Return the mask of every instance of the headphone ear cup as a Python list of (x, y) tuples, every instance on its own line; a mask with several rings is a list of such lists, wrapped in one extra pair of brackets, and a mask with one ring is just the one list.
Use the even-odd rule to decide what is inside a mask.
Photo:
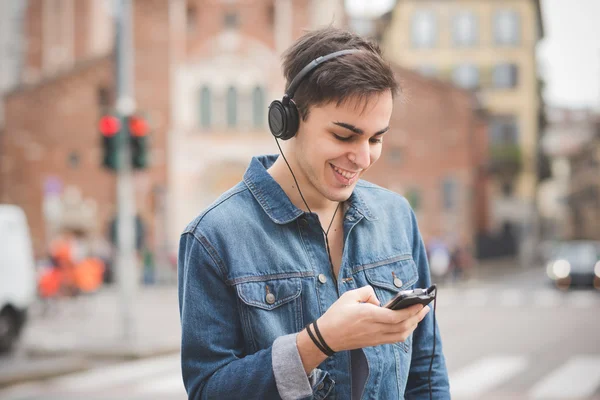
[(268, 120), (269, 128), (274, 137), (280, 139), (284, 136), (287, 129), (287, 122), (286, 111), (284, 106), (281, 101), (275, 100), (269, 105), (268, 116)]
[(299, 127), (299, 114), (296, 105), (292, 99), (286, 108), (285, 106), (286, 116), (286, 129), (285, 134), (282, 138), (282, 140), (288, 140), (295, 136)]

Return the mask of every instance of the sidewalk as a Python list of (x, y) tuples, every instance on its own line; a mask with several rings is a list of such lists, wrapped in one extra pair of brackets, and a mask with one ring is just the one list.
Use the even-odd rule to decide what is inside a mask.
[(42, 305), (38, 304), (32, 309), (20, 345), (29, 356), (70, 356), (102, 358), (132, 359), (160, 355), (180, 351), (180, 326), (177, 295), (177, 288), (171, 285), (160, 286), (140, 287), (134, 301), (133, 339), (128, 343), (123, 338), (123, 320), (119, 303), (119, 293), (117, 287), (104, 288), (93, 295), (69, 299), (62, 299), (50, 305), (49, 309), (44, 312)]
[(0, 359), (0, 388), (24, 382), (45, 379), (80, 371), (86, 370), (100, 363), (160, 356), (166, 354), (178, 353), (180, 349), (180, 326), (176, 285), (139, 287), (133, 306), (135, 316), (133, 326), (134, 336), (130, 342), (124, 341), (122, 332), (123, 326), (118, 287), (107, 287), (92, 295), (75, 298), (67, 298), (54, 301), (46, 307), (41, 303), (36, 303), (29, 311), (29, 317), (15, 356)]

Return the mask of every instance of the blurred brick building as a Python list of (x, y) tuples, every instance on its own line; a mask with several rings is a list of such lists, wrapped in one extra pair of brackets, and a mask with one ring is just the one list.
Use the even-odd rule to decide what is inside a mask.
[(366, 179), (402, 194), (408, 199), (416, 213), (421, 231), (426, 241), (435, 238), (445, 240), (449, 244), (461, 244), (473, 248), (476, 235), (489, 229), (489, 191), (487, 122), (485, 113), (477, 99), (472, 93), (436, 79), (426, 78), (416, 72), (396, 66), (396, 74), (402, 86), (402, 94), (397, 98), (391, 124), (391, 130), (386, 136), (382, 156), (367, 174)]
[[(338, 0), (258, 0), (239, 2), (226, 2), (214, 0), (134, 0), (134, 88), (138, 109), (148, 113), (152, 123), (152, 164), (149, 170), (136, 173), (136, 197), (139, 214), (151, 232), (147, 244), (153, 248), (175, 245), (183, 225), (223, 188), (239, 178), (240, 170), (255, 150), (271, 146), (264, 118), (269, 99), (282, 96), (283, 84), (278, 65), (280, 52), (305, 29), (344, 20), (343, 2)], [(115, 177), (101, 168), (100, 136), (96, 129), (97, 119), (114, 103), (113, 24), (113, 2), (100, 0), (29, 0), (26, 7), (23, 28), (26, 43), (20, 84), (5, 95), (5, 127), (0, 138), (0, 202), (18, 204), (25, 209), (31, 227), (36, 255), (43, 256), (47, 242), (66, 218), (93, 232), (104, 233), (115, 214)], [(86, 211), (69, 218), (64, 215), (65, 203), (82, 203), (69, 208)]]
[[(345, 17), (342, 0), (261, 0), (230, 2), (211, 0), (135, 0), (134, 4), (135, 94), (139, 109), (148, 113), (153, 127), (151, 169), (136, 173), (136, 197), (139, 213), (150, 233), (147, 244), (155, 250), (174, 251), (181, 229), (203, 208), (240, 179), (252, 155), (278, 152), (265, 121), (268, 103), (283, 94), (279, 55), (305, 29), (330, 24), (344, 25)], [(100, 136), (95, 127), (99, 116), (114, 105), (112, 1), (29, 0), (25, 14), (26, 51), (19, 86), (6, 95), (6, 129), (0, 139), (0, 202), (21, 204), (29, 218), (38, 257), (44, 253), (46, 243), (65, 220), (104, 235), (115, 213), (116, 177), (101, 168)], [(476, 100), (468, 92), (403, 69), (397, 69), (406, 94), (399, 97), (383, 156), (368, 178), (407, 196), (416, 210), (425, 235), (437, 236), (455, 234), (453, 239), (471, 242), (473, 235), (487, 227), (488, 205), (485, 176), (480, 173), (485, 160), (485, 129)]]
[(588, 109), (575, 109), (552, 107), (547, 112), (549, 124), (542, 142), (545, 153), (551, 158), (552, 178), (544, 182), (539, 202), (547, 234), (547, 239), (585, 239), (600, 240), (600, 115)]
[(535, 203), (540, 170), (539, 140), (543, 126), (543, 107), (535, 57), (536, 46), (544, 34), (540, 0), (517, 0), (503, 1), (481, 0), (397, 0), (392, 10), (373, 24), (371, 33), (382, 41), (382, 45), (391, 60), (416, 70), (425, 76), (441, 79), (477, 93), (489, 114), (490, 125), (489, 134), (490, 170), (493, 178), (490, 182), (490, 224), (488, 233), (480, 238), (480, 249), (483, 256), (507, 255), (516, 251), (519, 244), (523, 262), (532, 254), (537, 226)]

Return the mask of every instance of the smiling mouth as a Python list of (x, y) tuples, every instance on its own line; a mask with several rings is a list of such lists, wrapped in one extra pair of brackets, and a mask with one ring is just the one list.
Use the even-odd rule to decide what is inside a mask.
[(353, 172), (345, 170), (342, 169), (337, 167), (332, 164), (333, 169), (338, 173), (347, 179), (351, 179), (356, 176), (356, 174), (359, 172)]
[(333, 170), (335, 175), (341, 183), (348, 186), (354, 183), (360, 172), (360, 171), (356, 172), (345, 170), (338, 167), (332, 164), (330, 164)]

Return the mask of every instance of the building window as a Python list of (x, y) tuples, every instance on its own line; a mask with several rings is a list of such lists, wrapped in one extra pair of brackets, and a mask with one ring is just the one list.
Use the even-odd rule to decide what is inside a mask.
[(516, 117), (511, 115), (506, 115), (502, 116), (494, 116), (491, 121), (490, 128), (490, 145), (517, 145), (519, 140), (519, 136), (518, 121)]
[(426, 77), (438, 77), (439, 73), (439, 72), (436, 66), (430, 65), (422, 65), (417, 68), (417, 72)]
[(413, 46), (417, 48), (431, 48), (436, 45), (438, 33), (436, 16), (433, 11), (425, 10), (419, 10), (413, 15), (411, 28), (412, 42)]
[(453, 41), (456, 47), (471, 47), (477, 44), (479, 34), (478, 29), (478, 23), (476, 15), (472, 12), (464, 11), (456, 14), (453, 19)]
[(105, 86), (102, 86), (97, 88), (97, 100), (99, 108), (104, 112), (111, 106), (112, 102), (112, 96), (111, 92), (109, 88)]
[(268, 6), (267, 11), (267, 19), (271, 27), (275, 27), (275, 15), (276, 17), (275, 6), (272, 4)]
[(452, 75), (452, 79), (455, 84), (460, 87), (467, 89), (475, 89), (479, 87), (480, 77), (478, 68), (474, 65), (470, 64), (463, 64), (454, 68)]
[(512, 182), (503, 182), (501, 185), (503, 197), (512, 197), (514, 193), (514, 183)]
[(256, 128), (263, 128), (265, 123), (265, 116), (266, 112), (265, 97), (264, 89), (261, 87), (255, 87), (253, 91), (252, 97), (253, 115), (253, 126)]
[(234, 29), (238, 28), (239, 24), (239, 16), (237, 12), (233, 11), (229, 12), (224, 13), (223, 23), (225, 28)]
[(191, 5), (187, 7), (186, 12), (186, 21), (187, 33), (191, 33), (195, 32), (197, 25), (197, 10), (195, 6)]
[(212, 107), (211, 91), (209, 87), (203, 86), (200, 92), (200, 127), (204, 129), (209, 129), (211, 126), (211, 105)]
[(390, 147), (388, 153), (388, 159), (390, 163), (397, 164), (401, 163), (402, 159), (402, 150), (400, 147), (394, 146), (396, 147)]
[(520, 19), (518, 13), (513, 10), (499, 10), (494, 15), (493, 27), (494, 31), (494, 40), (496, 45), (503, 46), (514, 46), (519, 43), (520, 35)]
[(457, 192), (458, 194), (457, 187), (458, 185), (455, 179), (450, 177), (448, 177), (443, 180), (442, 184), (443, 206), (445, 210), (449, 211), (455, 209), (457, 204)]
[(415, 188), (410, 188), (412, 189), (407, 190), (405, 197), (411, 206), (414, 211), (417, 212), (420, 210), (421, 206), (421, 193), (419, 189)]
[(80, 156), (78, 152), (74, 151), (73, 151), (69, 154), (68, 159), (68, 164), (71, 168), (76, 169), (79, 167), (80, 163)]
[(505, 63), (494, 66), (492, 73), (493, 88), (515, 88), (518, 83), (518, 69), (517, 65)]
[(229, 87), (227, 92), (226, 103), (227, 127), (231, 128), (235, 128), (237, 125), (237, 117), (238, 119), (237, 110), (237, 91), (235, 87)]

